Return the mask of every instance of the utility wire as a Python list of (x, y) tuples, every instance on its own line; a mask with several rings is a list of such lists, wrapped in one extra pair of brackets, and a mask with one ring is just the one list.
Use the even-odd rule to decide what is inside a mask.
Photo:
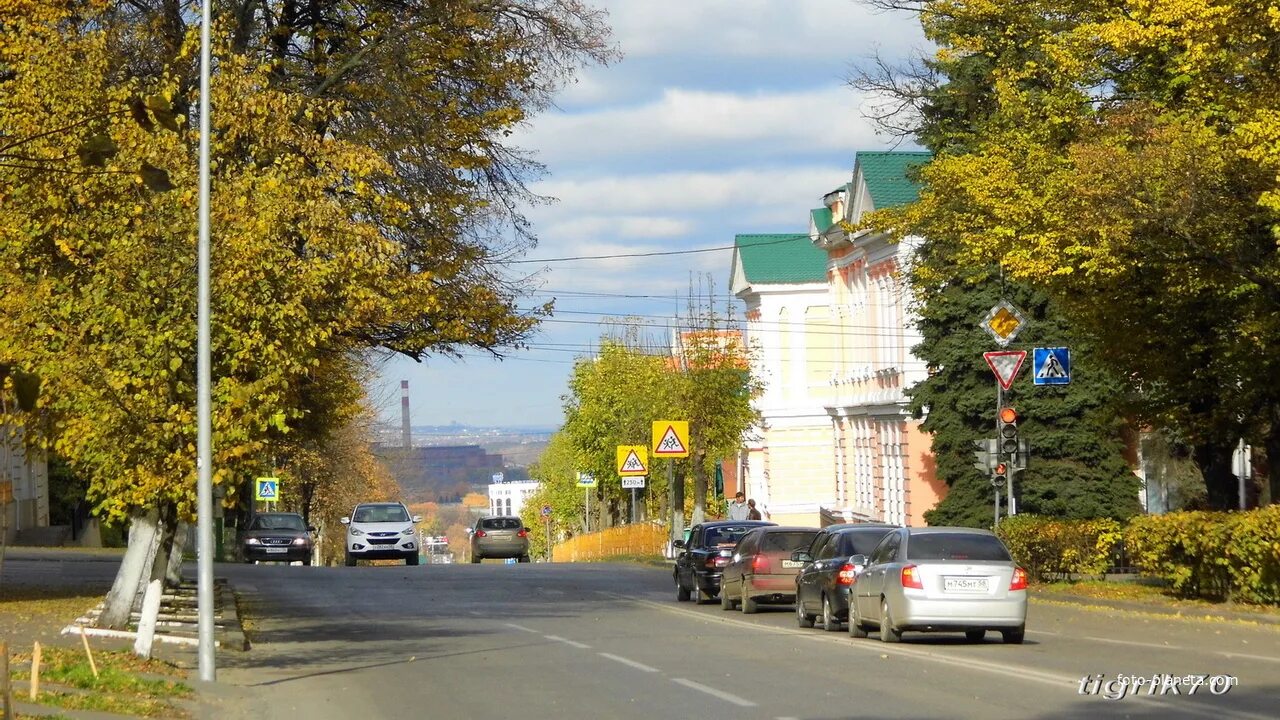
[(685, 255), (730, 250), (740, 247), (757, 247), (773, 245), (797, 241), (801, 237), (797, 236), (777, 240), (739, 245), (731, 245), (687, 250), (661, 251), (584, 256), (571, 256), (551, 258), (512, 260), (506, 262), (508, 264), (548, 263), (589, 260), (597, 260), (665, 256)]

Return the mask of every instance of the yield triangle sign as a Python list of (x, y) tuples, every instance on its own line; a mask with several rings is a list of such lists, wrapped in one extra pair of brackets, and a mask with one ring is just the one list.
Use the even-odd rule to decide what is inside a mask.
[(1019, 372), (1027, 354), (1026, 351), (996, 351), (983, 353), (983, 357), (995, 375), (1000, 385), (1004, 390), (1008, 390)]

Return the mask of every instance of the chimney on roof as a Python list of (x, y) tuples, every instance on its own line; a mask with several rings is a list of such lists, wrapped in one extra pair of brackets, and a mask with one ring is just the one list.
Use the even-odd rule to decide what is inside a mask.
[(401, 387), (402, 434), (402, 446), (407, 449), (412, 447), (411, 439), (408, 380), (401, 380)]

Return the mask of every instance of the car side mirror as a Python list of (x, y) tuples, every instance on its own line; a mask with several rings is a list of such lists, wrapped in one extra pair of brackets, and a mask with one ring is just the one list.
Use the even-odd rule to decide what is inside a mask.
[(678, 540), (674, 540), (672, 544), (674, 548), (682, 549), (686, 547), (685, 541), (680, 539), (676, 539)]
[(422, 521), (422, 516), (420, 515), (414, 515), (411, 519), (413, 523), (421, 523)]
[(797, 550), (792, 553), (790, 560), (807, 563), (812, 561), (812, 558), (807, 551)]
[(865, 555), (859, 554), (855, 554), (850, 557), (848, 561), (851, 564), (864, 569), (868, 564), (868, 559)]
[(317, 528), (313, 525), (309, 525), (308, 527), (307, 525), (307, 531), (310, 532), (317, 532)]
[(344, 525), (348, 525), (350, 522), (350, 518), (348, 517), (344, 517), (340, 519), (340, 523)]

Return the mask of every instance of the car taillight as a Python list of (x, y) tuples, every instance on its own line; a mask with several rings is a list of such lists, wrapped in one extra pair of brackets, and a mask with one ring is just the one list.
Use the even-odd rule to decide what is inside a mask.
[(752, 564), (752, 571), (755, 573), (760, 573), (767, 574), (770, 569), (769, 559), (764, 555), (758, 554), (753, 557)]
[(856, 578), (858, 567), (852, 564), (846, 562), (838, 572), (836, 577), (838, 585), (848, 586), (852, 584)]
[(474, 533), (475, 537), (485, 537), (486, 533), (482, 530), (478, 530)]
[(1025, 570), (1019, 567), (1015, 567), (1009, 589), (1010, 591), (1023, 590), (1027, 589), (1027, 574)]
[(731, 557), (722, 555), (713, 558), (714, 566), (717, 568), (721, 568), (725, 567), (731, 563)]
[(518, 531), (517, 535), (520, 537), (526, 537), (527, 535), (527, 530), (522, 528), (522, 529)]
[(903, 588), (923, 589), (923, 585), (919, 575), (918, 568), (914, 565), (909, 565), (902, 568), (901, 573), (901, 584)]

